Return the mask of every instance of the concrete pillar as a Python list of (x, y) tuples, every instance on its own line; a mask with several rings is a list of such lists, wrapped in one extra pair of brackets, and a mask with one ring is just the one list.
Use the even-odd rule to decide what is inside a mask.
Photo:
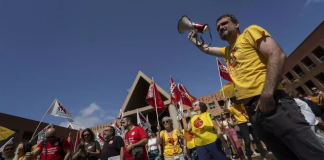
[(178, 129), (178, 131), (180, 126), (180, 130), (182, 129), (181, 124), (179, 127), (179, 122), (177, 120), (177, 108), (172, 104), (171, 103), (168, 107), (169, 112), (171, 119), (172, 117), (173, 127), (174, 129)]

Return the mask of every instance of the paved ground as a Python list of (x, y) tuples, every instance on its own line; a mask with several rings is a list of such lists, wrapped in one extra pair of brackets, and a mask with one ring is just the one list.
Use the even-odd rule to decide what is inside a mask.
[[(270, 152), (266, 155), (267, 160), (277, 160), (274, 155)], [(259, 154), (259, 156), (252, 156), (252, 159), (255, 160), (262, 160), (262, 158)], [(247, 158), (245, 159), (247, 160)], [(238, 158), (237, 160), (239, 160)]]

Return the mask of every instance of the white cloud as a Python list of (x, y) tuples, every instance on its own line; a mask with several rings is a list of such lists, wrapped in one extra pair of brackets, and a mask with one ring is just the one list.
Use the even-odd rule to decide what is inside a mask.
[[(111, 110), (104, 111), (100, 106), (95, 103), (91, 103), (90, 105), (80, 110), (79, 115), (78, 115), (74, 117), (74, 123), (81, 125), (87, 128), (90, 127), (109, 122), (115, 120), (115, 116), (117, 116), (118, 112), (119, 111)], [(65, 122), (61, 122), (60, 126), (67, 127), (67, 125), (70, 123), (67, 121), (63, 121)]]
[(306, 7), (311, 3), (316, 2), (314, 3), (324, 2), (324, 0), (307, 0), (304, 6), (305, 7)]

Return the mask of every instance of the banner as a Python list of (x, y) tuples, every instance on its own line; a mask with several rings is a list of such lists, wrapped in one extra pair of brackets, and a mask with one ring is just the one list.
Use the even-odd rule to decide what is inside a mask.
[(219, 73), (222, 78), (231, 82), (233, 82), (229, 74), (227, 67), (217, 58), (217, 62), (219, 70)]
[(123, 117), (124, 116), (122, 110), (120, 109), (119, 115), (118, 119), (121, 120)]
[(103, 146), (105, 141), (105, 139), (100, 135), (101, 134), (97, 132), (96, 137), (96, 141), (98, 141), (101, 146)]
[(161, 97), (154, 81), (152, 79), (146, 98), (146, 102), (155, 109), (156, 109), (157, 114), (160, 115), (166, 108), (166, 107)]
[(192, 106), (193, 104), (197, 99), (196, 97), (192, 96), (182, 84), (181, 83), (179, 87), (181, 94), (182, 104), (189, 106), (190, 107), (194, 107)]
[(73, 143), (70, 136), (71, 132), (70, 132), (68, 136), (67, 140), (70, 146), (71, 151), (73, 151), (74, 153), (74, 148)]
[(117, 122), (116, 120), (111, 126), (115, 128), (115, 135), (118, 136), (122, 136), (122, 132), (120, 127)]
[(151, 131), (151, 125), (142, 114), (137, 108), (137, 122), (139, 126), (140, 126), (145, 130), (146, 130), (150, 129)]
[(45, 134), (47, 129), (52, 128), (53, 128), (53, 123), (51, 123), (42, 130), (38, 133), (37, 144), (39, 144), (42, 140), (46, 139), (46, 135)]
[(183, 107), (181, 103), (179, 102), (178, 105), (179, 107), (178, 108), (177, 117), (180, 121), (182, 119), (183, 109)]
[(57, 116), (67, 118), (73, 120), (73, 117), (72, 116), (63, 106), (57, 99), (55, 99), (47, 113), (53, 115), (53, 116)]
[(177, 86), (173, 80), (171, 76), (170, 77), (170, 95), (171, 103), (175, 105), (181, 100), (181, 94)]

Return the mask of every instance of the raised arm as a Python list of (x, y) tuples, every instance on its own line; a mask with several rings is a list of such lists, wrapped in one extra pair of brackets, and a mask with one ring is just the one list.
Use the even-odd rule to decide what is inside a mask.
[(183, 126), (185, 131), (189, 132), (193, 129), (192, 128), (190, 124), (189, 126), (186, 120), (186, 115), (184, 114), (182, 114), (182, 120)]
[[(219, 47), (211, 47), (206, 44), (203, 44), (204, 45), (200, 47), (198, 46), (197, 46), (201, 51), (207, 54), (219, 57), (224, 57), (222, 53), (221, 52)], [(202, 44), (201, 42), (197, 40), (195, 31), (191, 31), (188, 35), (189, 40), (195, 45), (197, 44), (200, 45)]]

